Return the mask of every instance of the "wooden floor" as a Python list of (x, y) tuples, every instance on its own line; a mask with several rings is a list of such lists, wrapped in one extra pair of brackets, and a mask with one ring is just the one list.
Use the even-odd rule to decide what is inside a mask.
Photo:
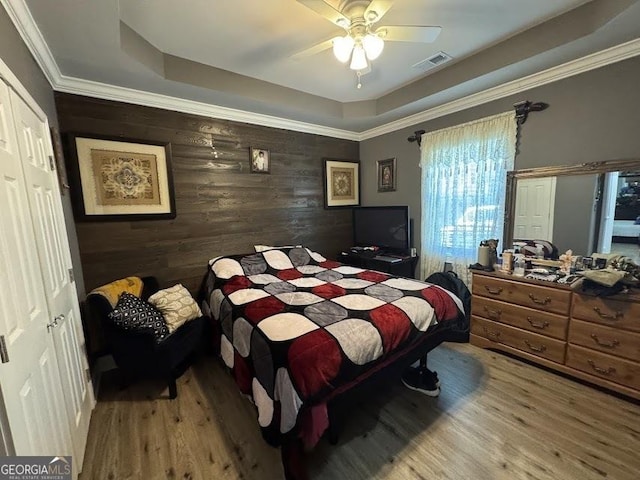
[[(640, 479), (640, 405), (633, 403), (508, 357), (468, 345), (442, 345), (429, 354), (429, 366), (439, 372), (443, 391), (436, 400), (404, 388), (400, 382), (354, 412), (336, 447), (323, 440), (308, 455), (312, 480), (357, 479), (581, 479)], [(160, 385), (146, 382), (121, 391), (106, 377), (91, 423), (82, 479), (283, 479), (279, 451), (267, 445), (260, 436), (254, 408), (241, 394), (216, 358), (203, 358), (179, 379), (177, 400), (170, 401)]]

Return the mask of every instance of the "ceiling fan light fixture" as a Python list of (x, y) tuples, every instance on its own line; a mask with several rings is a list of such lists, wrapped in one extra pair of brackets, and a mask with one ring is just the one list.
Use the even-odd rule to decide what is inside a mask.
[(367, 59), (363, 45), (357, 44), (353, 50), (352, 58), (350, 66), (350, 69), (355, 71), (364, 70), (368, 66)]
[(383, 39), (374, 34), (369, 33), (364, 37), (362, 42), (366, 55), (369, 60), (374, 60), (378, 58), (382, 52), (384, 48), (384, 43)]
[(336, 37), (333, 41), (333, 48), (334, 56), (342, 63), (346, 63), (349, 59), (355, 43), (352, 37), (348, 35), (342, 37)]

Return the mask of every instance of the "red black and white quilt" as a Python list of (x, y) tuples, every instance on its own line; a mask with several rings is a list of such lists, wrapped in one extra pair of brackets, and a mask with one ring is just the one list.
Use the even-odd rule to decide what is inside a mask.
[(344, 265), (326, 259), (319, 254), (303, 247), (292, 247), (239, 256), (228, 256), (211, 259), (202, 311), (217, 323), (220, 331), (220, 353), (242, 392), (250, 396), (258, 409), (258, 420), (266, 439), (289, 432), (296, 426), (301, 408), (319, 402), (333, 391), (352, 382), (368, 370), (383, 362), (394, 352), (421, 340), (429, 329), (440, 323), (453, 322), (463, 314), (461, 300), (443, 288), (415, 280)]

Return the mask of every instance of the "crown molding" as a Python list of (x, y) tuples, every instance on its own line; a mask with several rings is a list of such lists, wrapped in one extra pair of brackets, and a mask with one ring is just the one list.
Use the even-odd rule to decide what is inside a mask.
[(185, 113), (270, 127), (357, 141), (360, 135), (356, 132), (345, 130), (273, 116), (225, 107), (154, 93), (61, 75), (61, 81), (54, 87), (56, 91), (121, 102), (165, 109)]
[(62, 92), (135, 104), (234, 121), (356, 141), (361, 141), (412, 126), (499, 99), (566, 78), (640, 55), (640, 38), (601, 51), (548, 69), (444, 104), (362, 132), (357, 132), (241, 110), (113, 85), (62, 75), (48, 46), (45, 41), (24, 0), (0, 0), (30, 51), (54, 90)]
[(54, 88), (61, 78), (61, 74), (53, 55), (45, 41), (43, 36), (31, 14), (29, 9), (24, 0), (0, 0), (0, 4), (4, 7), (11, 20), (37, 63), (50, 84)]
[(422, 123), (486, 103), (520, 93), (533, 88), (551, 83), (592, 70), (640, 55), (640, 38), (586, 56), (527, 76), (441, 105), (371, 129), (361, 132), (358, 139), (361, 141)]

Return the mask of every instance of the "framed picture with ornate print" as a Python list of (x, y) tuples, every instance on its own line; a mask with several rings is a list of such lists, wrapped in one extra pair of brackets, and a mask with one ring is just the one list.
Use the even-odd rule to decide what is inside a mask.
[(73, 201), (76, 219), (80, 221), (96, 221), (176, 218), (171, 163), (171, 143), (145, 141), (88, 135), (72, 134), (69, 138), (69, 172), (71, 176)]
[(377, 174), (378, 192), (387, 192), (396, 191), (396, 161), (395, 157), (390, 159), (380, 160), (377, 161)]
[(360, 165), (359, 161), (326, 159), (323, 159), (324, 198), (325, 202), (325, 208), (340, 207), (348, 207), (360, 205), (360, 178), (359, 171)]

